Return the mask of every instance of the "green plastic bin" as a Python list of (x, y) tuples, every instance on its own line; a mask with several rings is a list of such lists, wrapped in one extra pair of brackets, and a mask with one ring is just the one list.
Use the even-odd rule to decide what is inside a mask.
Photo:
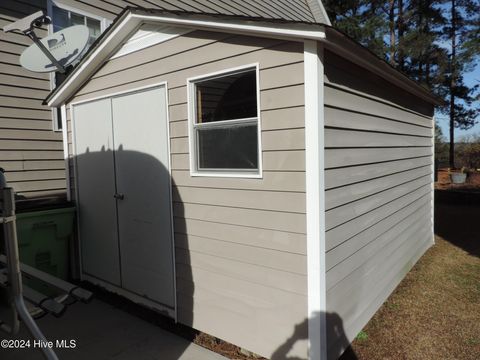
[[(17, 213), (17, 231), (20, 261), (64, 280), (68, 280), (69, 276), (69, 257), (71, 240), (73, 235), (75, 210), (74, 206), (63, 208)], [(36, 282), (25, 281), (37, 289)]]

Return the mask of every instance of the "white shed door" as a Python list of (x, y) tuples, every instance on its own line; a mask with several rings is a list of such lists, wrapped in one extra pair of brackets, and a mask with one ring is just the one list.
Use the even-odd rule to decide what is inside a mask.
[[(75, 115), (77, 150), (79, 143), (86, 144), (103, 135), (93, 133), (92, 129), (83, 135), (77, 129), (90, 122), (80, 114), (79, 108), (107, 101), (111, 110), (109, 121), (107, 112), (103, 123), (110, 128), (104, 135), (104, 143), (110, 136), (113, 140), (112, 157), (105, 160), (105, 173), (111, 172), (112, 188), (103, 191), (94, 198), (84, 196), (81, 190), (83, 186), (84, 178), (79, 176), (79, 201), (82, 209), (96, 208), (102, 219), (105, 213), (114, 214), (118, 229), (110, 230), (116, 240), (113, 247), (111, 239), (104, 238), (106, 223), (101, 230), (98, 222), (94, 224), (80, 212), (81, 229), (89, 228), (88, 234), (95, 233), (94, 236), (85, 237), (82, 231), (80, 235), (83, 246), (84, 267), (94, 256), (95, 270), (87, 266), (85, 270), (92, 275), (120, 286), (124, 289), (173, 308), (174, 300), (173, 243), (171, 217), (171, 195), (169, 167), (166, 97), (166, 87), (159, 87), (94, 102), (75, 106)], [(110, 272), (115, 273), (114, 267), (89, 249), (98, 247), (110, 249), (109, 257), (117, 257), (119, 282), (112, 276), (106, 278), (100, 270), (105, 266), (111, 268)], [(86, 172), (85, 168), (93, 165), (77, 161), (78, 173)], [(102, 243), (93, 247), (88, 244), (93, 241)], [(114, 209), (107, 205), (113, 201)], [(94, 178), (97, 173), (88, 171)]]

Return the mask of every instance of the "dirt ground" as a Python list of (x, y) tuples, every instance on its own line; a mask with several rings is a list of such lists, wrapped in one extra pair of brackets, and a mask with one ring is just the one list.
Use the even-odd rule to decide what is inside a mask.
[(420, 260), (382, 307), (370, 321), (351, 346), (355, 356), (342, 357), (342, 360), (355, 358), (372, 360), (381, 359), (437, 359), (480, 360), (480, 226), (478, 222), (480, 214), (480, 206), (464, 206), (436, 205), (436, 243)]
[(465, 184), (452, 184), (450, 181), (450, 177), (447, 169), (440, 169), (438, 172), (438, 181), (435, 185), (435, 189), (446, 190), (459, 190), (480, 191), (480, 173), (473, 173), (468, 175), (467, 179)]

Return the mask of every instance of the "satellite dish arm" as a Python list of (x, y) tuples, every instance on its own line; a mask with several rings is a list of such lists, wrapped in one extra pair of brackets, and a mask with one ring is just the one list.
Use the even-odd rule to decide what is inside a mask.
[(7, 33), (16, 30), (18, 30), (22, 32), (32, 40), (55, 66), (61, 73), (65, 73), (65, 69), (50, 52), (44, 45), (37, 36), (33, 30), (45, 24), (51, 24), (51, 19), (45, 15), (43, 11), (39, 11), (37, 12), (17, 21), (3, 27), (3, 31)]

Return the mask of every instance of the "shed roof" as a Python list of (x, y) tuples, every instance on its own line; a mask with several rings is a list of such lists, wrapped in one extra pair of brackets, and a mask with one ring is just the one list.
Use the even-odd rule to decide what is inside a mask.
[(191, 13), (213, 14), (220, 15), (231, 15), (253, 17), (265, 19), (279, 19), (295, 21), (321, 23), (329, 25), (330, 21), (321, 0), (214, 0), (151, 0), (152, 7), (170, 11), (183, 11)]
[(332, 27), (327, 25), (308, 21), (297, 21), (282, 19), (253, 17), (237, 15), (209, 14), (193, 12), (138, 8), (125, 8), (106, 32), (101, 35), (61, 85), (54, 89), (43, 102), (50, 106), (59, 106), (72, 96), (93, 73), (102, 65), (103, 61), (114, 53), (125, 39), (144, 22), (161, 22), (172, 25), (187, 26), (217, 30), (235, 31), (245, 33), (251, 33), (282, 38), (289, 38), (302, 41), (308, 39), (322, 42), (328, 48), (346, 57), (404, 89), (435, 105), (443, 103), (426, 89), (415, 82), (364, 47)]

